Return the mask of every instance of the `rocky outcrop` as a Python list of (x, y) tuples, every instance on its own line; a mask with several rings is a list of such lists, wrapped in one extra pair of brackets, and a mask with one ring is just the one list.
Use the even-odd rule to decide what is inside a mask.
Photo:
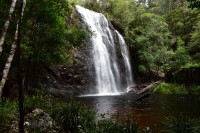
[(47, 66), (46, 68), (47, 72), (45, 83), (45, 88), (46, 88), (54, 95), (60, 97), (66, 98), (77, 95), (82, 94), (90, 88), (94, 83), (95, 82), (94, 75), (91, 75), (93, 74), (88, 71), (92, 69), (93, 69), (91, 63), (91, 59), (88, 46), (85, 46), (85, 48), (80, 48), (73, 51), (72, 59), (73, 61), (71, 65), (67, 67), (62, 66), (52, 69)]
[[(34, 110), (30, 113), (25, 116), (24, 128), (25, 132), (30, 132), (28, 133), (35, 132), (41, 132), (50, 133), (54, 133), (58, 132), (59, 128), (59, 127), (56, 126), (53, 120), (49, 115), (49, 114), (46, 113), (42, 110), (40, 109), (36, 109)], [(17, 121), (13, 121), (11, 128), (11, 132), (13, 133), (17, 133), (19, 132), (18, 125), (18, 121), (16, 120)]]

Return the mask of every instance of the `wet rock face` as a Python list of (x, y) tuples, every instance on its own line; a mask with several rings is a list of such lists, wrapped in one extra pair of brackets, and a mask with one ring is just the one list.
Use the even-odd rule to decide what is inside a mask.
[(89, 88), (95, 83), (95, 79), (93, 73), (91, 75), (90, 71), (94, 68), (92, 68), (90, 52), (89, 48), (90, 48), (88, 44), (88, 47), (77, 49), (77, 50), (73, 52), (73, 62), (69, 67), (65, 67), (61, 66), (59, 68), (55, 69), (51, 69), (47, 70), (46, 81), (45, 80), (46, 87), (50, 92), (56, 96), (66, 98), (76, 95), (79, 95), (85, 93), (83, 92), (88, 92)]
[(90, 63), (90, 58), (89, 51), (85, 49), (80, 49), (79, 51), (75, 52), (73, 56), (74, 60), (72, 65), (67, 68), (64, 67), (59, 70), (60, 74), (61, 77), (66, 85), (72, 87), (76, 94), (83, 93), (88, 89), (93, 81), (90, 74), (90, 70), (89, 70), (91, 66)]

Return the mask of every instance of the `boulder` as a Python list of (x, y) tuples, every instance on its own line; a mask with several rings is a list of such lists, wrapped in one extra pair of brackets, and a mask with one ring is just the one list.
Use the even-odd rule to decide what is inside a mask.
[[(34, 110), (30, 113), (25, 116), (24, 126), (25, 132), (39, 132), (54, 133), (58, 132), (58, 128), (55, 124), (53, 120), (49, 115), (50, 114), (45, 113), (43, 110), (39, 109), (36, 109)], [(18, 133), (19, 131), (18, 124), (18, 120), (14, 121), (13, 122), (11, 128), (11, 132), (14, 133)]]

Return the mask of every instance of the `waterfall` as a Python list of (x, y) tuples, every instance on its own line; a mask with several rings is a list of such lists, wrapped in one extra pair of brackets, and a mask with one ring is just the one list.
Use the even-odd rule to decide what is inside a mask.
[(125, 86), (131, 85), (133, 82), (131, 68), (129, 58), (129, 56), (126, 44), (122, 36), (116, 31), (109, 28), (109, 24), (107, 19), (106, 18), (103, 14), (92, 11), (77, 5), (76, 8), (81, 17), (82, 20), (87, 27), (89, 27), (93, 34), (93, 35), (90, 39), (90, 43), (92, 46), (91, 50), (93, 62), (95, 73), (95, 87), (98, 92), (98, 94), (104, 95), (108, 94), (117, 93), (121, 91), (122, 87), (122, 80), (120, 68), (121, 67), (117, 61), (118, 60), (117, 55), (117, 49), (116, 44), (114, 39), (116, 35), (117, 36), (118, 36), (120, 46), (121, 53), (124, 60), (125, 73), (127, 85)]
[(129, 54), (127, 46), (124, 39), (123, 38), (121, 34), (119, 34), (119, 32), (115, 30), (116, 34), (117, 33), (119, 40), (120, 47), (121, 49), (121, 53), (123, 57), (125, 68), (126, 73), (126, 77), (127, 87), (132, 85), (134, 84), (133, 81), (131, 66), (129, 58)]

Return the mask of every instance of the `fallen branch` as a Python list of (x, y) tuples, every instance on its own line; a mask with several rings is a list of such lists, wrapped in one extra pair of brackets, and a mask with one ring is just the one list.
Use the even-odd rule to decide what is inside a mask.
[(159, 84), (163, 81), (157, 81), (155, 82), (154, 82), (146, 87), (137, 92), (136, 94), (140, 94), (147, 91), (147, 90), (151, 89), (154, 85)]
[(131, 92), (136, 94), (140, 94), (145, 92), (153, 87), (154, 85), (159, 84), (164, 81), (157, 81), (155, 82), (154, 82), (147, 86), (142, 85), (143, 87), (143, 88), (138, 85), (136, 86), (132, 86), (128, 87), (126, 92), (129, 93)]

